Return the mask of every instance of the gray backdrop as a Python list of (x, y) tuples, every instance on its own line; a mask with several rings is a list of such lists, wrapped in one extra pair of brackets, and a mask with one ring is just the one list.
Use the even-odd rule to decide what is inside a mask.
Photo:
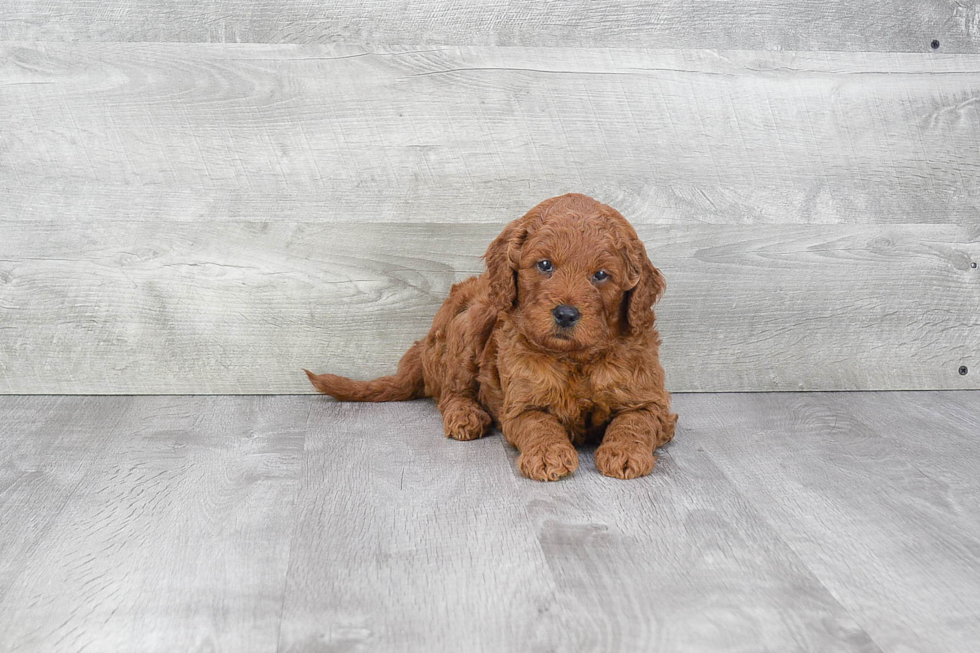
[(451, 284), (483, 269), (478, 257), (501, 226), (548, 196), (577, 190), (615, 206), (635, 224), (669, 285), (658, 311), (669, 390), (700, 391), (980, 388), (980, 182), (980, 2), (969, 0), (661, 2), (431, 2), (108, 0), (72, 2), (5, 0), (0, 6), (0, 393), (285, 393), (310, 391), (301, 367), (365, 377), (389, 372), (412, 340), (421, 337)]

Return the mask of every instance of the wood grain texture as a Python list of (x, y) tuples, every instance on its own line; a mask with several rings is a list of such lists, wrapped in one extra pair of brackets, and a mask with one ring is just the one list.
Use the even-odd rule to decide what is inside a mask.
[(423, 652), (553, 650), (556, 624), (554, 582), (527, 519), (521, 480), (506, 457), (500, 437), (464, 443), (444, 438), (439, 413), (430, 401), (353, 406), (314, 397), (306, 449), (302, 490), (299, 494), (279, 650), (285, 653), (338, 650)]
[[(432, 317), (453, 283), (484, 269), (478, 257), (499, 230), (499, 225), (366, 225), (221, 222), (202, 227), (194, 223), (11, 223), (0, 223), (5, 238), (0, 242), (0, 391), (7, 393), (310, 393), (302, 367), (364, 377), (390, 373), (407, 346), (427, 333)], [(954, 225), (818, 226), (772, 226), (665, 225), (639, 227), (652, 258), (667, 276), (668, 291), (658, 310), (668, 388), (674, 391), (977, 388), (980, 381), (976, 344), (980, 338), (980, 273), (969, 264), (980, 259), (979, 231)], [(964, 377), (957, 373), (962, 364), (975, 370)]]
[[(822, 394), (788, 396), (780, 400), (768, 395), (740, 395), (693, 398), (685, 427), (752, 505), (765, 506), (765, 518), (884, 651), (972, 651), (980, 634), (974, 612), (980, 601), (980, 513), (977, 509), (980, 486), (977, 464), (979, 449), (975, 436), (980, 410), (980, 394), (967, 392), (958, 402), (951, 394), (901, 393), (848, 395)], [(959, 420), (946, 418), (948, 404), (960, 403), (959, 415), (968, 414), (969, 428)]]
[(16, 436), (14, 463), (4, 462), (4, 475), (14, 480), (0, 486), (5, 548), (14, 545), (16, 570), (0, 602), (1, 651), (275, 651), (287, 563), (292, 501), (295, 495), (309, 406), (299, 398), (84, 398), (62, 399), (35, 428), (23, 405), (46, 406), (34, 399), (4, 401), (1, 422)]
[[(41, 541), (47, 537), (63, 512), (67, 509), (79, 485), (99, 458), (99, 452), (106, 444), (110, 433), (122, 416), (117, 412), (86, 410), (79, 401), (61, 397), (4, 397), (0, 405), (0, 509), (0, 602), (3, 602)], [(78, 443), (76, 436), (78, 430), (91, 434), (87, 443)]]
[[(557, 605), (564, 613), (564, 627), (557, 635), (557, 650), (608, 652), (659, 651), (882, 651), (759, 515), (766, 507), (749, 505), (734, 491), (725, 475), (700, 451), (697, 439), (662, 449), (653, 475), (633, 485), (601, 476), (595, 469), (591, 451), (585, 454), (571, 484), (543, 484), (526, 481), (522, 490), (542, 549), (557, 583)], [(684, 420), (686, 396), (676, 403)], [(687, 436), (682, 427), (677, 438)]]
[(0, 50), (0, 265), (0, 393), (303, 392), (308, 388), (296, 370), (313, 365), (360, 377), (386, 373), (411, 341), (421, 336), (452, 283), (482, 269), (476, 258), (502, 225), (545, 197), (572, 190), (589, 193), (621, 209), (642, 231), (672, 285), (660, 313), (672, 390), (879, 389), (977, 388), (977, 375), (958, 376), (961, 364), (980, 369), (975, 347), (978, 338), (978, 211), (980, 207), (980, 55), (418, 46), (383, 49), (333, 45), (5, 44)]
[(727, 480), (687, 443), (676, 464), (672, 454), (654, 476), (628, 484), (598, 476), (587, 453), (572, 482), (544, 485), (519, 477), (512, 450), (497, 435), (469, 444), (444, 439), (438, 413), (430, 402), (357, 406), (323, 400), (316, 404), (307, 441), (307, 464), (284, 609), (283, 652), (362, 647), (373, 651), (544, 650), (554, 651), (739, 650), (755, 647), (784, 651), (879, 651), (862, 630), (731, 489)]
[(576, 473), (555, 484), (539, 484), (518, 476), (514, 452), (496, 432), (476, 442), (447, 441), (432, 401), (344, 405), (323, 397), (0, 397), (0, 653), (199, 651), (310, 653), (329, 651), (633, 651), (906, 653), (971, 652), (979, 635), (974, 608), (980, 601), (980, 444), (980, 392), (675, 394), (679, 430), (651, 475), (628, 483), (599, 476), (588, 448)]
[(980, 202), (980, 55), (682, 51), (550, 48), (420, 47), (373, 50), (365, 47), (161, 44), (49, 44), (0, 45), (0, 210), (6, 220), (280, 220), (321, 222), (507, 222), (545, 198), (572, 190), (593, 195), (640, 223), (788, 224), (976, 223)]
[(861, 3), (833, 0), (800, 3), (796, 0), (749, 0), (730, 2), (571, 0), (559, 3), (537, 3), (526, 0), (498, 0), (476, 3), (435, 0), (423, 3), (383, 0), (320, 2), (313, 0), (217, 0), (205, 3), (189, 0), (80, 0), (65, 4), (52, 0), (6, 0), (0, 8), (0, 40), (228, 42), (410, 44), (584, 46), (861, 51), (928, 51), (932, 39), (939, 39), (947, 52), (978, 52), (980, 21), (977, 0), (873, 0)]

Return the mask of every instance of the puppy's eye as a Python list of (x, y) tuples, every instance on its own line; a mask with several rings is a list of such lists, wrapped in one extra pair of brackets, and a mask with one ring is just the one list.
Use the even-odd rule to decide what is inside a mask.
[(592, 278), (594, 282), (601, 282), (606, 280), (610, 275), (604, 270), (600, 270), (595, 272)]
[(541, 272), (548, 273), (552, 272), (554, 269), (554, 264), (549, 260), (541, 260), (535, 265)]

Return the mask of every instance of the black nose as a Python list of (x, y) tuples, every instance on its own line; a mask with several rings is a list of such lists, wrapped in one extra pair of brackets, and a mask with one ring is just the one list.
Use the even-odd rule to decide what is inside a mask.
[(555, 321), (560, 327), (567, 328), (572, 326), (577, 322), (580, 317), (580, 313), (578, 309), (572, 306), (566, 305), (561, 305), (552, 310)]

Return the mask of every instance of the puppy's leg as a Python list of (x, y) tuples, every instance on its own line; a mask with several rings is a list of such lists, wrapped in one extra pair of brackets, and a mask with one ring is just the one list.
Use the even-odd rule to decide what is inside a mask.
[(565, 430), (555, 417), (544, 412), (532, 410), (502, 422), (502, 430), (506, 440), (521, 452), (518, 462), (519, 469), (526, 476), (534, 480), (545, 481), (554, 481), (575, 471), (578, 466), (578, 455)]
[(478, 391), (479, 357), (485, 346), (496, 318), (496, 313), (478, 302), (476, 283), (465, 283), (455, 287), (434, 320), (433, 343), (439, 354), (432, 367), (432, 376), (439, 379), (437, 397), (438, 406), (443, 416), (445, 436), (459, 440), (472, 440), (482, 437), (489, 429), (492, 419), (485, 408), (477, 401)]
[(656, 459), (654, 452), (657, 447), (672, 439), (677, 416), (666, 411), (660, 412), (641, 410), (621, 413), (612, 420), (607, 428), (602, 442), (595, 452), (595, 463), (598, 470), (604, 475), (621, 479), (631, 479), (649, 474), (653, 469)]

